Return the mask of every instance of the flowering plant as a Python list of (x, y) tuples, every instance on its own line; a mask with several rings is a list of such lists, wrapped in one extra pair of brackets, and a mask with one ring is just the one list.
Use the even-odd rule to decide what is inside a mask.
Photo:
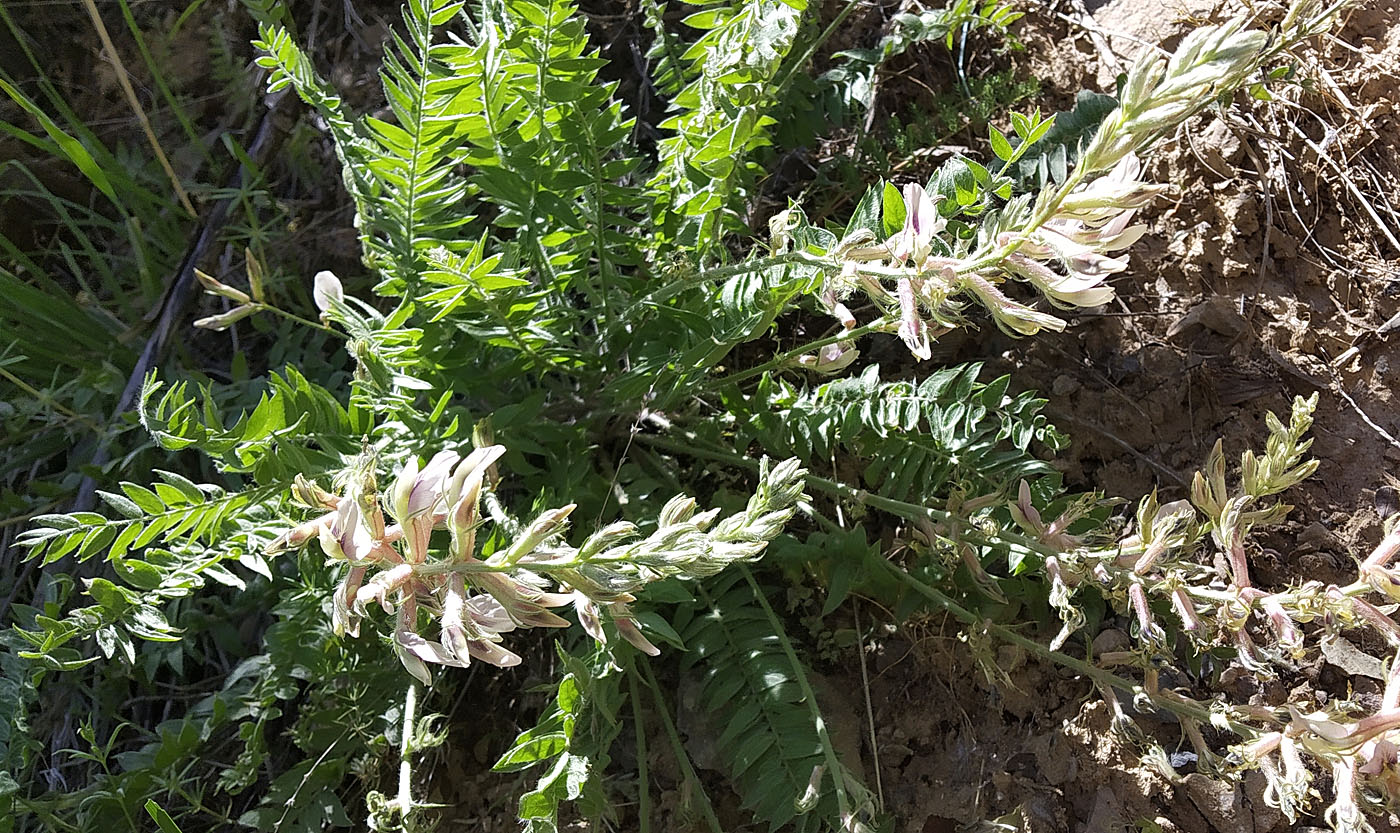
[[(299, 476), (293, 493), (303, 506), (323, 513), (279, 534), (266, 548), (272, 555), (317, 541), (326, 556), (349, 565), (332, 598), (334, 632), (355, 637), (371, 603), (396, 616), (392, 647), (405, 667), (426, 685), (431, 680), (427, 664), (464, 667), (474, 659), (502, 667), (520, 664), (520, 656), (502, 646), (501, 635), (520, 628), (570, 626), (551, 609), (572, 606), (582, 627), (598, 642), (607, 642), (605, 621), (636, 648), (653, 655), (660, 653), (641, 631), (628, 605), (643, 585), (662, 578), (703, 578), (729, 564), (754, 559), (783, 528), (801, 498), (804, 471), (794, 459), (771, 467), (764, 460), (759, 485), (745, 512), (717, 522), (718, 510), (697, 512), (694, 499), (678, 497), (664, 505), (653, 533), (639, 540), (635, 525), (620, 521), (597, 531), (575, 549), (561, 540), (573, 504), (544, 512), (521, 528), (491, 499), (495, 521), (509, 532), (508, 541), (481, 558), (477, 546), (483, 496), (498, 477), (495, 467), (506, 448), (495, 444), (473, 450), (464, 458), (455, 450), (440, 451), (422, 468), (413, 458), (395, 476), (392, 487), (381, 496), (376, 490), (372, 457), (363, 457), (347, 472), (345, 489), (338, 496)], [(432, 533), (444, 529), (450, 534), (447, 546), (435, 555), (431, 547)], [(437, 639), (423, 635), (422, 618), (436, 621)]]

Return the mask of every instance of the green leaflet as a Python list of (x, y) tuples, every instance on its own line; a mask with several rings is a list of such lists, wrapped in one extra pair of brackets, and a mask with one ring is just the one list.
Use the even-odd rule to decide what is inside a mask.
[(871, 491), (896, 499), (926, 499), (960, 483), (976, 495), (1004, 489), (1020, 480), (1053, 473), (1054, 469), (1029, 451), (1034, 440), (1055, 451), (1067, 442), (1039, 411), (1046, 402), (1031, 392), (1008, 396), (1009, 376), (984, 383), (976, 381), (982, 366), (977, 363), (939, 370), (919, 382), (881, 382), (879, 366), (869, 366), (860, 376), (837, 380), (800, 393), (773, 379), (766, 379), (753, 397), (727, 400), (740, 425), (739, 447), (756, 440), (766, 448), (796, 455), (814, 465), (840, 451), (863, 461), (862, 479)]
[(660, 125), (675, 134), (659, 142), (660, 165), (648, 184), (657, 213), (653, 222), (660, 236), (682, 247), (705, 250), (714, 247), (722, 230), (739, 224), (733, 212), (750, 176), (748, 154), (769, 142), (776, 83), (798, 36), (806, 6), (805, 1), (751, 0), (728, 6), (713, 6), (687, 20), (689, 25), (709, 30), (685, 51), (679, 60), (689, 63), (683, 74), (690, 80), (671, 104), (677, 113)]
[[(703, 587), (700, 606), (684, 607), (675, 623), (689, 649), (684, 666), (700, 678), (699, 707), (709, 714), (715, 749), (746, 808), (771, 831), (790, 825), (799, 832), (841, 828), (832, 778), (841, 778), (841, 788), (855, 806), (862, 806), (865, 791), (841, 763), (834, 774), (829, 769), (835, 752), (824, 746), (819, 707), (804, 697), (803, 669), (795, 668), (785, 649), (787, 636), (778, 632), (782, 625), (762, 607), (740, 569), (726, 571)], [(824, 769), (816, 801), (802, 803), (818, 766)]]
[(560, 805), (574, 801), (587, 819), (611, 818), (614, 814), (600, 779), (609, 761), (608, 749), (621, 727), (617, 715), (622, 703), (621, 672), (607, 647), (591, 643), (591, 650), (585, 656), (576, 656), (559, 647), (558, 655), (567, 670), (557, 685), (552, 704), (541, 717), (537, 725), (522, 732), (492, 768), (502, 772), (512, 772), (542, 764), (549, 764), (533, 789), (519, 799), (518, 814), (528, 833), (557, 833)]

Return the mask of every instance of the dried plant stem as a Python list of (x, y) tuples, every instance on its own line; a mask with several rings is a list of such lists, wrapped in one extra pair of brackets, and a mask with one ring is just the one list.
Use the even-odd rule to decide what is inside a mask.
[(171, 184), (179, 203), (192, 219), (198, 216), (181, 181), (174, 170), (156, 136), (154, 130), (139, 101), (129, 79), (128, 74), (96, 7), (94, 0), (83, 0), (85, 8), (102, 43), (114, 66), (114, 74), (128, 103), (141, 126), (151, 148)]

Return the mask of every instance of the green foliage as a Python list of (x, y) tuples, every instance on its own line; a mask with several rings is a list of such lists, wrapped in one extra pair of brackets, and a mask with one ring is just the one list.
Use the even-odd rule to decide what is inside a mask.
[[(816, 79), (816, 88), (833, 97), (824, 101), (827, 117), (836, 124), (845, 124), (845, 113), (871, 110), (877, 88), (876, 77), (881, 66), (920, 43), (942, 41), (947, 49), (952, 50), (955, 36), (986, 27), (1004, 36), (1007, 27), (1023, 16), (1012, 5), (995, 2), (978, 3), (974, 0), (957, 0), (942, 9), (921, 9), (917, 12), (901, 11), (891, 16), (886, 31), (874, 47), (842, 50), (833, 56), (841, 62)], [(975, 105), (997, 101), (982, 94), (969, 97)]]
[(216, 460), (222, 472), (251, 474), (257, 482), (289, 481), (294, 473), (327, 469), (338, 463), (339, 455), (353, 453), (358, 446), (354, 438), (370, 427), (361, 410), (347, 410), (332, 393), (308, 381), (295, 367), (287, 367), (284, 376), (269, 373), (271, 395), (263, 394), (256, 407), (226, 428), (210, 389), (202, 391), (202, 404), (188, 394), (187, 383), (177, 383), (160, 396), (164, 384), (152, 374), (145, 380), (140, 399), (141, 424), (162, 447), (174, 452), (194, 446)]
[(1004, 375), (988, 383), (976, 382), (982, 366), (977, 363), (939, 370), (919, 382), (881, 382), (879, 366), (870, 366), (859, 376), (841, 379), (802, 392), (769, 377), (758, 386), (752, 398), (726, 400), (735, 421), (736, 445), (741, 448), (757, 443), (764, 448), (792, 454), (814, 465), (839, 453), (863, 462), (862, 479), (868, 489), (899, 500), (926, 499), (956, 485), (978, 495), (1000, 491), (1018, 482), (1055, 472), (1032, 451), (1033, 441), (1051, 453), (1067, 443), (1040, 411), (1046, 402), (1029, 391), (1013, 396), (1007, 393), (1010, 378)]
[[(746, 809), (773, 831), (791, 824), (796, 830), (823, 829), (838, 813), (838, 789), (844, 798), (851, 787), (862, 790), (831, 748), (818, 704), (812, 701), (805, 670), (793, 662), (781, 624), (759, 600), (756, 590), (739, 571), (730, 571), (709, 584), (702, 592), (703, 605), (684, 608), (676, 619), (677, 628), (689, 651), (684, 666), (699, 677), (698, 706), (709, 714), (715, 748)], [(839, 780), (835, 790), (817, 789), (818, 800), (803, 801), (811, 784), (824, 781)]]
[[(782, 91), (780, 80), (800, 31), (806, 0), (742, 0), (733, 4), (709, 4), (684, 19), (685, 25), (705, 32), (679, 59), (688, 63), (683, 72), (689, 81), (671, 103), (677, 112), (660, 125), (675, 134), (658, 143), (659, 165), (648, 186), (657, 206), (653, 224), (663, 239), (687, 248), (708, 249), (714, 246), (722, 229), (743, 225), (734, 209), (753, 173), (749, 154), (770, 142), (768, 135), (775, 121), (770, 112)], [(665, 35), (658, 39), (665, 49)]]
[(621, 672), (610, 650), (598, 645), (588, 656), (579, 657), (559, 649), (565, 672), (558, 682), (553, 701), (535, 726), (522, 732), (492, 768), (499, 772), (513, 772), (546, 764), (546, 768), (533, 789), (520, 796), (518, 814), (528, 833), (558, 833), (560, 805), (576, 802), (579, 813), (595, 824), (616, 823), (615, 813), (600, 779), (610, 760), (608, 751), (621, 726), (618, 715), (623, 700), (620, 686)]
[(1064, 182), (1068, 175), (1068, 171), (1078, 159), (1083, 146), (1089, 142), (1105, 118), (1117, 108), (1118, 100), (1112, 96), (1085, 90), (1078, 93), (1074, 107), (1069, 111), (1057, 113), (1053, 116), (1053, 126), (1038, 140), (1027, 141), (1024, 137), (1030, 135), (1030, 127), (1025, 127), (1026, 134), (1022, 134), (1024, 116), (1012, 115), (1017, 135), (1023, 138), (1017, 146), (1035, 144), (1017, 161), (1017, 169), (1020, 180), (1041, 186)]
[(353, 121), (344, 113), (341, 99), (315, 72), (308, 57), (294, 43), (286, 28), (263, 22), (257, 47), (269, 54), (258, 63), (271, 70), (270, 91), (290, 86), (323, 117), (335, 136), (348, 189), (356, 201), (359, 227), (367, 264), (397, 277), (382, 285), (380, 290), (397, 294), (418, 280), (426, 253), (438, 247), (461, 248), (460, 229), (474, 219), (457, 208), (466, 194), (466, 184), (453, 173), (453, 152), (465, 142), (472, 121), (469, 117), (480, 105), (482, 90), (461, 82), (480, 67), (480, 57), (471, 50), (433, 42), (433, 28), (448, 22), (461, 12), (465, 4), (448, 0), (415, 0), (405, 5), (406, 40), (397, 36), (386, 51), (382, 80), (389, 105), (398, 125), (370, 116)]
[[(569, 0), (410, 0), (384, 51), (382, 100), (353, 112), (300, 45), (282, 5), (248, 0), (269, 90), (294, 90), (329, 134), (354, 214), (364, 276), (263, 267), (269, 228), (290, 224), (270, 194), (239, 184), (244, 225), (219, 237), (229, 254), (246, 250), (247, 294), (209, 248), (190, 251), (162, 171), (123, 163), (49, 85), (0, 84), (28, 126), (5, 123), (5, 132), (62, 164), (84, 189), (83, 201), (56, 197), (26, 166), (4, 185), (47, 207), (62, 232), (48, 249), (1, 238), (0, 288), (23, 305), (1, 310), (0, 373), (25, 394), (0, 415), (17, 436), (3, 456), (7, 501), (26, 519), (19, 542), (35, 569), (49, 567), (16, 605), (0, 658), (0, 801), (12, 802), (19, 829), (98, 829), (118, 817), (164, 829), (318, 830), (353, 826), (367, 808), (371, 827), (425, 823), (423, 751), (441, 738), (431, 719), (415, 717), (418, 687), (403, 680), (395, 652), (421, 681), (513, 685), (482, 663), (526, 663), (548, 681), (552, 700), (535, 727), (520, 734), (496, 768), (508, 774), (534, 767), (517, 816), (528, 830), (553, 831), (574, 813), (597, 826), (647, 828), (648, 780), (639, 761), (638, 801), (609, 784), (615, 740), (646, 746), (648, 717), (666, 727), (687, 791), (698, 780), (666, 710), (650, 711), (639, 696), (654, 661), (665, 678), (693, 674), (728, 777), (759, 824), (774, 829), (856, 829), (878, 815), (874, 800), (839, 758), (806, 656), (766, 597), (777, 593), (730, 563), (755, 559), (786, 526), (786, 553), (825, 583), (830, 617), (853, 592), (890, 595), (874, 524), (839, 530), (824, 514), (878, 510), (915, 522), (911, 570), (944, 582), (964, 574), (1002, 610), (1038, 610), (1033, 572), (1049, 539), (1065, 533), (1031, 517), (1048, 508), (1060, 489), (1042, 455), (1065, 441), (1007, 377), (979, 383), (976, 364), (908, 376), (887, 366), (821, 384), (793, 380), (809, 351), (894, 332), (914, 347), (924, 318), (941, 327), (968, 323), (960, 297), (970, 293), (1002, 326), (1023, 334), (1058, 321), (1002, 293), (1012, 262), (1057, 303), (1102, 299), (1108, 290), (1012, 258), (1043, 251), (1037, 235), (1048, 221), (1106, 222), (1080, 189), (1199, 105), (1197, 63), (1244, 77), (1260, 37), (1214, 48), (1169, 68), (1146, 67), (1117, 115), (1015, 116), (1009, 133), (989, 132), (994, 163), (955, 156), (926, 186), (878, 180), (846, 224), (813, 223), (796, 203), (765, 219), (752, 197), (773, 145), (814, 138), (847, 113), (870, 107), (880, 65), (919, 43), (985, 27), (1001, 33), (1016, 13), (995, 2), (900, 15), (873, 48), (837, 55), (823, 78), (806, 78), (808, 64), (856, 6), (844, 4), (823, 29), (815, 8), (778, 0), (643, 5), (663, 135), (651, 156), (633, 140), (646, 129), (631, 116), (583, 16)], [(150, 308), (178, 325), (163, 277), (198, 260), (216, 305), (200, 323), (225, 333), (134, 375), (141, 340), (184, 345), (137, 323)], [(492, 651), (499, 633), (566, 625), (574, 615), (596, 640), (557, 662), (520, 638), (523, 656)], [(140, 424), (151, 439), (113, 444), (115, 463), (86, 473), (67, 461), (76, 438), (95, 447)], [(842, 331), (793, 345), (790, 313), (823, 310), (841, 318)], [(92, 718), (74, 737), (37, 738), (67, 698)], [(107, 515), (59, 506), (84, 473), (97, 477)], [(39, 777), (44, 755), (65, 745), (74, 764), (69, 788), (52, 788)], [(994, 76), (972, 93), (1001, 102), (1023, 93), (1022, 81)], [(770, 247), (749, 255), (734, 231), (769, 218)], [(189, 700), (154, 712), (140, 705), (199, 674)], [(802, 127), (805, 90), (822, 89), (840, 101)], [(808, 477), (797, 460), (769, 467), (764, 454), (804, 458), (842, 479)], [(1146, 183), (1129, 182), (1111, 208), (1151, 197)], [(484, 452), (449, 478), (434, 461)], [(262, 180), (230, 139), (242, 183)], [(653, 636), (681, 658), (641, 659)], [(112, 414), (123, 393), (140, 389), (134, 414)], [(703, 494), (713, 513), (676, 493)], [(379, 791), (397, 770), (397, 795)]]

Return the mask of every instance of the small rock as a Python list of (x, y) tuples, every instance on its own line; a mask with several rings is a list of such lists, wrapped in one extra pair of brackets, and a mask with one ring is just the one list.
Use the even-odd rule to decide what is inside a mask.
[(1243, 146), (1235, 132), (1221, 119), (1216, 118), (1196, 137), (1195, 142), (1216, 174), (1231, 175), (1230, 169), (1239, 159), (1243, 152)]
[(1099, 633), (1092, 642), (1093, 650), (1096, 655), (1118, 651), (1130, 650), (1132, 646), (1131, 640), (1123, 631), (1113, 628), (1108, 628)]
[(1056, 396), (1066, 396), (1080, 389), (1081, 385), (1079, 381), (1066, 374), (1061, 374), (1054, 379), (1052, 386), (1052, 393)]
[(1390, 486), (1377, 487), (1373, 500), (1374, 508), (1383, 521), (1400, 511), (1400, 499), (1397, 495), (1396, 489)]
[(1166, 335), (1171, 338), (1193, 326), (1199, 325), (1225, 336), (1234, 337), (1242, 331), (1245, 325), (1244, 320), (1239, 314), (1232, 299), (1228, 297), (1216, 296), (1195, 305), (1184, 315), (1170, 326)]
[(1331, 531), (1319, 522), (1312, 522), (1299, 534), (1298, 541), (1299, 547), (1305, 547), (1304, 552), (1312, 552), (1336, 547), (1337, 543)]
[(1254, 824), (1245, 808), (1241, 793), (1236, 787), (1194, 773), (1184, 777), (1186, 791), (1191, 801), (1213, 827), (1221, 833), (1254, 833)]
[(1244, 777), (1244, 792), (1254, 819), (1254, 833), (1269, 833), (1282, 827), (1284, 816), (1280, 810), (1269, 805), (1264, 797), (1267, 786), (1267, 780), (1263, 774), (1257, 770), (1251, 770)]
[(1337, 635), (1323, 639), (1321, 646), (1322, 655), (1329, 664), (1352, 676), (1362, 676), (1384, 681), (1387, 677), (1383, 661), (1366, 653), (1344, 637)]
[(1109, 830), (1119, 829), (1125, 821), (1122, 803), (1113, 790), (1106, 786), (1100, 786), (1096, 792), (1093, 806), (1088, 821), (1082, 829), (1087, 833), (1098, 833)]
[(1078, 773), (1079, 765), (1076, 757), (1061, 736), (1036, 755), (1036, 765), (1041, 778), (1052, 787), (1057, 787), (1072, 781)]

